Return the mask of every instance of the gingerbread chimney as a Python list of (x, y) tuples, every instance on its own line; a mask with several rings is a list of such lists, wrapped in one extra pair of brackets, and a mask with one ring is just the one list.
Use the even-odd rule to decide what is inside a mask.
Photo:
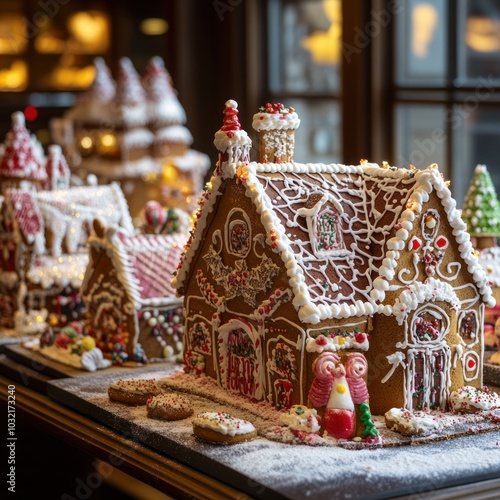
[(259, 132), (259, 139), (260, 161), (263, 163), (274, 163), (293, 162), (294, 146), (294, 134), (300, 123), (300, 120), (292, 107), (286, 108), (280, 103), (275, 104), (267, 103), (265, 107), (260, 108), (260, 112), (255, 114), (253, 118), (252, 127)]
[(70, 171), (67, 163), (62, 151), (61, 146), (54, 144), (49, 146), (48, 151), (48, 155), (46, 165), (46, 169), (48, 176), (48, 190), (64, 189), (69, 188), (70, 176)]
[(214, 144), (219, 151), (219, 168), (222, 168), (224, 163), (229, 163), (248, 162), (250, 157), (250, 151), (252, 143), (246, 131), (242, 130), (238, 115), (237, 102), (233, 100), (228, 100), (225, 104), (223, 124), (220, 130), (215, 133)]

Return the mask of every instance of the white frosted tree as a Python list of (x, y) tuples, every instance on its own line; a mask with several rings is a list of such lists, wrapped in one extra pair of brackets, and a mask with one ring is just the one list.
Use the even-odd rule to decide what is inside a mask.
[[(485, 246), (480, 243), (480, 239), (488, 238), (490, 240), (500, 236), (500, 203), (490, 175), (485, 165), (478, 165), (475, 169), (473, 177), (464, 201), (464, 205), (462, 215), (463, 219), (467, 225), (470, 235), (478, 239), (478, 246)], [(491, 246), (488, 242), (487, 246)]]

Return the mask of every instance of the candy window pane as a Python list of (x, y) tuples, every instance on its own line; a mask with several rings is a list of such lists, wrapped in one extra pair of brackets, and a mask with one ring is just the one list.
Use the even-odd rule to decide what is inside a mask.
[(340, 114), (339, 103), (335, 101), (325, 99), (315, 100), (293, 99), (293, 106), (301, 119), (301, 123), (295, 134), (295, 148), (294, 159), (298, 162), (317, 162), (326, 163), (339, 162), (341, 158), (340, 121)]
[(409, 164), (422, 169), (434, 163), (438, 164), (442, 173), (448, 178), (448, 167), (445, 163), (446, 153), (446, 132), (445, 113), (446, 109), (444, 105), (404, 104), (399, 104), (396, 108), (395, 124), (396, 154), (396, 164), (401, 167), (409, 167)]
[(341, 0), (307, 0), (299, 2), (288, 0), (269, 0), (269, 20), (268, 31), (270, 52), (269, 67), (270, 88), (273, 92), (304, 93), (310, 94), (321, 93), (339, 93), (340, 82), (341, 34)]
[(457, 45), (457, 63), (458, 81), (473, 85), (477, 79), (487, 78), (494, 81), (497, 86), (500, 82), (500, 2), (496, 1), (473, 0), (458, 0), (457, 5), (458, 12)]
[(470, 107), (456, 106), (452, 124), (457, 124), (454, 128), (454, 157), (457, 161), (455, 163), (452, 191), (460, 207), (467, 190), (476, 164), (485, 164), (497, 189), (500, 189), (500, 159), (498, 151), (500, 124), (500, 107), (479, 107), (472, 111)]
[(397, 84), (405, 86), (437, 86), (446, 84), (447, 68), (447, 34), (448, 22), (447, 15), (448, 9), (446, 0), (409, 0), (403, 3), (403, 8), (398, 9), (394, 47), (396, 52), (395, 74)]

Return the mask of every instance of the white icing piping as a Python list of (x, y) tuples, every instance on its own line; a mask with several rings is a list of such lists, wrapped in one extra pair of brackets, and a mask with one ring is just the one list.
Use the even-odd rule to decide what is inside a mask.
[[(494, 307), (494, 302), (485, 272), (474, 253), (469, 234), (466, 230), (466, 226), (461, 218), (460, 213), (456, 208), (456, 203), (437, 169), (432, 169), (418, 172), (414, 176), (419, 186), (412, 195), (411, 199), (412, 203), (408, 204), (407, 209), (403, 212), (399, 222), (404, 229), (397, 232), (395, 237), (388, 240), (387, 245), (388, 250), (403, 250), (407, 239), (416, 218), (422, 211), (422, 203), (428, 200), (429, 193), (434, 189), (441, 202), (458, 245), (458, 248), (467, 268), (479, 290), (482, 298), (488, 306)], [(389, 276), (393, 276), (397, 263), (396, 259), (385, 260), (379, 271), (380, 276), (374, 280), (374, 289), (371, 294), (373, 299), (382, 302), (388, 288)], [(379, 305), (379, 312), (387, 313), (386, 309)]]
[(199, 206), (195, 216), (197, 219), (185, 248), (185, 253), (181, 261), (176, 273), (171, 282), (172, 287), (176, 289), (183, 287), (184, 281), (187, 277), (192, 260), (198, 248), (203, 241), (202, 236), (207, 223), (207, 219), (209, 215), (213, 210), (218, 197), (222, 194), (219, 190), (223, 180), (217, 175), (213, 175), (208, 184), (212, 188), (203, 194), (199, 201)]
[[(326, 319), (368, 315), (378, 312), (392, 315), (393, 307), (382, 303), (394, 274), (401, 251), (405, 249), (406, 243), (418, 214), (422, 211), (422, 204), (429, 200), (429, 194), (434, 189), (441, 200), (459, 247), (460, 252), (485, 302), (491, 305), (493, 300), (485, 275), (477, 260), (471, 253), (472, 249), (469, 236), (464, 230), (465, 226), (448, 189), (436, 169), (415, 172), (411, 178), (408, 171), (403, 169), (384, 169), (372, 164), (354, 166), (336, 165), (287, 163), (275, 164), (262, 164), (254, 162), (247, 165), (224, 164), (222, 170), (224, 178), (230, 178), (236, 174), (246, 183), (247, 195), (252, 199), (266, 231), (266, 243), (278, 252), (286, 267), (290, 285), (294, 294), (294, 305), (298, 310), (301, 321), (314, 324)], [(306, 285), (304, 272), (297, 262), (297, 257), (292, 251), (291, 242), (260, 179), (257, 173), (277, 173), (310, 174), (356, 174), (360, 176), (351, 180), (358, 190), (360, 185), (371, 177), (382, 179), (407, 181), (409, 201), (399, 218), (400, 227), (396, 232), (396, 236), (387, 241), (385, 256), (370, 290), (371, 297), (349, 304), (341, 299), (332, 304), (323, 304), (312, 301), (311, 292)], [(216, 197), (221, 194), (218, 190), (223, 180), (216, 174), (212, 179), (212, 189), (206, 197), (205, 205), (200, 210), (199, 220), (181, 267), (173, 285), (179, 288), (186, 277), (195, 251), (199, 246), (208, 215), (213, 209)], [(389, 230), (392, 226), (374, 227), (366, 229), (368, 235)], [(371, 276), (376, 275), (376, 262), (372, 262)], [(374, 214), (378, 219), (383, 214)], [(371, 196), (370, 192), (365, 192), (365, 196)], [(392, 207), (395, 214), (398, 207)], [(375, 302), (379, 302), (378, 308)]]
[(387, 373), (381, 381), (381, 383), (385, 383), (391, 378), (395, 371), (400, 364), (404, 370), (406, 368), (406, 364), (404, 361), (406, 356), (402, 352), (398, 351), (386, 357), (391, 367), (390, 371)]
[(424, 282), (416, 282), (403, 291), (396, 300), (392, 308), (392, 313), (400, 326), (409, 312), (416, 309), (420, 303), (433, 301), (444, 301), (449, 303), (456, 312), (461, 308), (461, 304), (452, 286), (445, 282), (439, 281), (433, 278), (429, 278)]

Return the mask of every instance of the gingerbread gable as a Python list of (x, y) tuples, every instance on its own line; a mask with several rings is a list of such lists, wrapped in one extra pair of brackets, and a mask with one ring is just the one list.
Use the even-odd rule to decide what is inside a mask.
[[(122, 231), (115, 227), (108, 228), (103, 236), (92, 235), (89, 240), (89, 245), (93, 251), (105, 251), (110, 258), (117, 273), (118, 278), (132, 303), (137, 310), (144, 306), (162, 306), (177, 302), (175, 291), (170, 284), (172, 274), (179, 260), (186, 237), (180, 234), (162, 235), (141, 235), (133, 236)], [(82, 287), (84, 295), (89, 292), (89, 281), (94, 273), (93, 262), (90, 262)]]

